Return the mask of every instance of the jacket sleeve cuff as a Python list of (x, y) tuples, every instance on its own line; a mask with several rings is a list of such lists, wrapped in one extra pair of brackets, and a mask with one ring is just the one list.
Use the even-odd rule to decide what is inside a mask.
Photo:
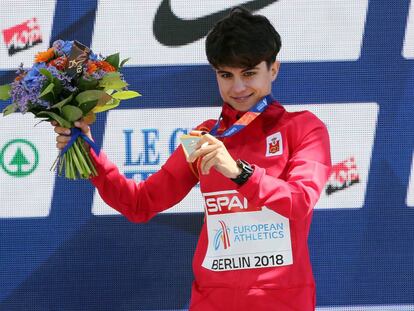
[(248, 178), (246, 182), (241, 185), (239, 185), (237, 190), (249, 201), (256, 197), (258, 190), (258, 184), (260, 184), (260, 181), (264, 174), (264, 169), (255, 165), (252, 165), (254, 168), (253, 174)]
[(91, 147), (90, 152), (91, 158), (97, 172), (97, 176), (91, 177), (90, 180), (95, 186), (101, 179), (103, 173), (104, 175), (105, 171), (105, 163), (108, 163), (108, 161), (105, 153), (101, 150), (98, 156), (92, 148)]

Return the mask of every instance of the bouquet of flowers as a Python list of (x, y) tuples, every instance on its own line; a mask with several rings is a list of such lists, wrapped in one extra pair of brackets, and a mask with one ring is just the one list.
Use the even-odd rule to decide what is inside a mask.
[(82, 118), (89, 123), (93, 123), (96, 118), (95, 114), (117, 107), (122, 100), (138, 97), (139, 93), (129, 90), (120, 70), (128, 59), (120, 62), (119, 53), (104, 57), (95, 54), (87, 47), (76, 41), (70, 41), (56, 40), (48, 50), (37, 54), (33, 66), (29, 69), (24, 69), (22, 64), (18, 69), (16, 78), (9, 84), (0, 86), (0, 100), (7, 100), (11, 98), (12, 103), (3, 110), (4, 116), (17, 112), (24, 113), (28, 112), (33, 113), (36, 118), (40, 118), (44, 121), (55, 121), (62, 127), (71, 128), (71, 139), (66, 148), (61, 151), (52, 167), (57, 171), (59, 176), (63, 175), (69, 179), (86, 178), (96, 176), (97, 172), (90, 157), (85, 141), (99, 154), (96, 144), (74, 126), (74, 122)]

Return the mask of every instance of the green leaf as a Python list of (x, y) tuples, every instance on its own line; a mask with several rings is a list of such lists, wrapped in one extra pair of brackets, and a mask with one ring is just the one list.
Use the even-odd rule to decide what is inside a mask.
[(33, 113), (36, 117), (37, 113), (38, 113), (42, 111), (45, 111), (45, 108), (41, 106), (37, 105), (34, 105), (30, 103), (28, 105), (28, 112)]
[(6, 106), (3, 111), (3, 116), (6, 116), (10, 114), (15, 112), (17, 108), (18, 107), (14, 104), (9, 104), (11, 105)]
[(42, 69), (39, 69), (39, 72), (47, 78), (49, 82), (52, 82), (53, 78), (53, 76), (51, 72), (44, 68), (40, 68)]
[(92, 101), (98, 101), (102, 99), (100, 98), (111, 97), (107, 93), (101, 90), (87, 90), (78, 94), (75, 99), (79, 104), (81, 104)]
[(106, 104), (108, 102), (112, 100), (112, 97), (104, 91), (98, 90), (88, 90), (78, 94), (76, 97), (76, 100), (79, 104), (79, 108), (84, 112), (82, 113), (86, 114), (90, 111), (96, 106), (102, 106)]
[(116, 54), (113, 54), (105, 58), (104, 60), (109, 63), (113, 66), (118, 70), (119, 68), (119, 63), (120, 59), (119, 57), (119, 53), (114, 53)]
[(71, 123), (55, 113), (48, 111), (44, 111), (37, 113), (36, 117), (47, 117), (54, 120), (58, 122), (60, 126), (67, 128), (72, 128)]
[(127, 58), (123, 60), (122, 61), (119, 66), (119, 68), (122, 68), (126, 62), (130, 60), (130, 58)]
[(112, 96), (110, 95), (105, 92), (103, 95), (98, 101), (97, 105), (100, 106), (104, 105), (108, 103), (112, 100)]
[(53, 84), (55, 83), (50, 83), (50, 84), (46, 86), (46, 87), (41, 93), (39, 96), (40, 98), (48, 101), (53, 102), (54, 96), (53, 90), (55, 85)]
[(112, 95), (112, 97), (117, 99), (124, 100), (134, 98), (142, 95), (137, 92), (133, 91), (120, 91)]
[(93, 101), (85, 102), (79, 105), (79, 107), (83, 112), (84, 116), (85, 115), (89, 112), (97, 105), (98, 101), (99, 100), (91, 100)]
[(98, 85), (98, 81), (94, 79), (90, 80), (85, 80), (87, 79), (80, 78), (78, 81), (78, 88), (81, 90), (91, 90), (96, 89), (97, 85)]
[(58, 78), (54, 77), (53, 76), (52, 82), (54, 85), (53, 92), (55, 96), (57, 96), (62, 92), (63, 88), (63, 87), (60, 80)]
[(64, 118), (65, 119), (71, 122), (73, 122), (80, 119), (83, 115), (83, 113), (81, 109), (75, 106), (69, 105), (67, 105), (62, 108), (62, 115)]
[(128, 84), (124, 81), (121, 79), (120, 74), (119, 72), (108, 72), (99, 82), (99, 86), (104, 88), (105, 90), (109, 89), (120, 90), (127, 86)]
[(71, 95), (59, 102), (52, 106), (50, 107), (52, 108), (56, 108), (60, 110), (61, 110), (62, 107), (67, 104), (71, 102), (73, 98), (73, 94), (71, 94)]
[(60, 94), (63, 88), (61, 82), (57, 77), (53, 76), (51, 72), (44, 68), (40, 68), (42, 69), (39, 69), (39, 72), (46, 77), (49, 83), (53, 83), (54, 85), (53, 90), (53, 94), (56, 96)]
[(105, 105), (101, 106), (96, 106), (93, 110), (94, 113), (104, 112), (105, 111), (115, 108), (120, 104), (120, 100), (116, 99), (113, 99), (111, 102)]
[(1, 85), (0, 88), (0, 100), (8, 100), (10, 97), (11, 85), (9, 84), (5, 84), (7, 85)]
[[(50, 122), (46, 119), (47, 120), (44, 119), (42, 120), (41, 120), (35, 124), (34, 123), (34, 127), (35, 127), (44, 122), (48, 122), (48, 123)], [(36, 116), (35, 117), (36, 119)]]

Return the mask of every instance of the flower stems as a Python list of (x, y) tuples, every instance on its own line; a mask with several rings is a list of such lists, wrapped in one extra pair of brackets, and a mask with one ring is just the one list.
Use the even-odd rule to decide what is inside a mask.
[(91, 177), (97, 176), (97, 172), (90, 155), (89, 151), (85, 148), (83, 139), (80, 136), (75, 142), (63, 155), (60, 153), (56, 160), (52, 166), (51, 170), (56, 170), (59, 176), (64, 175), (66, 178), (74, 180), (79, 178), (84, 179), (88, 179)]

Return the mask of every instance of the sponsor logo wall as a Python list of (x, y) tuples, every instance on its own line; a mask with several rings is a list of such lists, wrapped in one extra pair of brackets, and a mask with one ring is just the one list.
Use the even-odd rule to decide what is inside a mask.
[[(333, 168), (332, 175), (315, 209), (309, 243), (317, 287), (318, 311), (337, 310), (414, 310), (414, 290), (412, 262), (414, 230), (414, 111), (412, 107), (414, 100), (414, 5), (409, 1), (395, 1), (391, 6), (383, 1), (267, 0), (239, 1), (191, 1), (171, 0), (118, 2), (105, 0), (76, 3), (65, 0), (5, 1), (0, 5), (0, 85), (8, 82), (20, 63), (30, 66), (36, 53), (45, 50), (54, 39), (80, 39), (104, 56), (119, 51), (122, 58), (131, 57), (125, 69), (126, 80), (143, 95), (99, 117), (93, 128), (95, 140), (126, 176), (141, 181), (157, 170), (178, 144), (178, 137), (206, 119), (218, 117), (220, 101), (213, 72), (206, 63), (204, 52), (205, 35), (213, 22), (225, 14), (230, 6), (244, 4), (254, 11), (266, 15), (280, 31), (283, 41), (281, 69), (272, 93), (290, 111), (309, 109), (326, 123), (331, 137)], [(106, 205), (87, 181), (66, 181), (48, 170), (57, 156), (55, 136), (49, 124), (42, 123), (34, 127), (36, 121), (31, 115), (0, 117), (0, 310), (187, 310), (192, 277), (191, 259), (203, 219), (205, 201), (197, 186), (179, 204), (144, 224), (132, 224)], [(217, 250), (235, 248), (235, 226), (226, 220), (217, 224)], [(276, 135), (267, 141), (269, 155), (279, 152)], [(247, 266), (248, 261), (234, 261), (234, 267)], [(215, 208), (214, 201), (208, 200), (211, 209)]]
[[(234, 1), (215, 0), (213, 5), (206, 1), (197, 0), (191, 2), (191, 10), (188, 9), (188, 3), (184, 1), (162, 1), (162, 5), (155, 0), (150, 3), (133, 1), (123, 1), (123, 9), (128, 12), (137, 12), (123, 17), (123, 22), (118, 24), (108, 23), (119, 6), (114, 1), (102, 1), (98, 8), (96, 20), (96, 27), (102, 31), (94, 33), (92, 48), (106, 53), (111, 53), (111, 45), (107, 44), (107, 32), (117, 32), (117, 37), (112, 38), (112, 44), (120, 48), (120, 52), (124, 55), (140, 55), (131, 59), (128, 66), (195, 64), (206, 64), (206, 59), (204, 51), (204, 37), (210, 27), (207, 20), (217, 20), (225, 14), (216, 14), (242, 2)], [(349, 61), (358, 59), (364, 31), (364, 25), (369, 1), (320, 1), (316, 4), (308, 1), (300, 0), (292, 0), (288, 2), (280, 1), (250, 1), (258, 3), (255, 7), (257, 12), (266, 15), (274, 24), (280, 32), (283, 39), (283, 48), (280, 55), (281, 61), (295, 62), (306, 61)], [(295, 19), (302, 22), (296, 23), (291, 22), (292, 10), (294, 10)], [(157, 36), (158, 29), (163, 29), (164, 35)], [(124, 42), (131, 42), (127, 46)], [(166, 33), (166, 29), (172, 32)]]
[(413, 59), (414, 57), (414, 6), (411, 2), (410, 4), (409, 15), (408, 15), (406, 32), (405, 35), (403, 49), (403, 56), (408, 59)]
[(20, 1), (6, 0), (1, 2), (0, 11), (0, 31), (1, 29), (0, 40), (1, 45), (0, 52), (0, 70), (15, 70), (22, 62), (26, 67), (32, 65), (34, 56), (37, 52), (46, 50), (49, 46), (51, 35), (53, 20), (53, 13), (55, 10), (56, 1), (52, 0), (43, 1), (39, 7), (39, 1)]
[(411, 167), (411, 171), (409, 184), (407, 198), (407, 205), (411, 207), (414, 207), (414, 155), (413, 157), (413, 163)]
[(0, 218), (37, 217), (44, 217), (48, 216), (50, 209), (53, 195), (54, 181), (54, 174), (50, 172), (50, 168), (58, 153), (55, 148), (54, 135), (49, 124), (39, 124), (34, 128), (35, 121), (32, 116), (15, 114), (1, 120), (0, 125), (0, 145), (0, 193), (1, 197), (0, 212)]
[[(287, 105), (287, 111), (309, 110), (320, 118), (327, 126), (330, 138), (331, 148), (331, 157), (333, 166), (331, 175), (323, 192), (315, 208), (359, 208), (363, 207), (371, 159), (377, 121), (378, 107), (376, 103), (349, 103), (345, 104), (301, 105)], [(354, 118), (355, 114), (358, 114), (358, 118)]]

